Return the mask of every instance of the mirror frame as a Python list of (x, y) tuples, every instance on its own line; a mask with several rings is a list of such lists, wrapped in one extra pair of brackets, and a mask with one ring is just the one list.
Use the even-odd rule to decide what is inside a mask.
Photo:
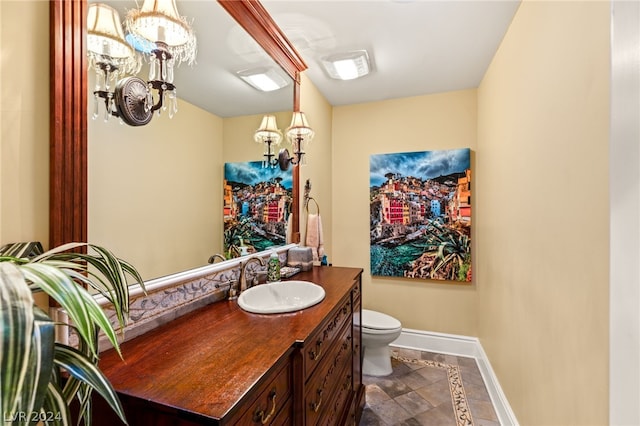
[[(88, 235), (87, 212), (87, 85), (86, 28), (87, 0), (50, 0), (50, 152), (49, 247), (52, 248), (68, 242), (87, 242)], [(220, 4), (294, 80), (293, 111), (299, 111), (300, 75), (307, 67), (299, 54), (258, 0), (217, 0)], [(293, 211), (299, 214), (299, 169), (297, 165), (293, 169)], [(299, 217), (293, 221), (293, 240), (299, 242)]]

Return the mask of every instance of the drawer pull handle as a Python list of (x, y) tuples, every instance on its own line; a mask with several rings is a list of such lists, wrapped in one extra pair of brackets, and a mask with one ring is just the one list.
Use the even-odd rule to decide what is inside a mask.
[(317, 413), (319, 410), (322, 404), (322, 399), (323, 393), (322, 389), (318, 389), (317, 392), (319, 399), (317, 402), (313, 402), (311, 403), (311, 407), (313, 410), (313, 411)]
[(274, 414), (276, 410), (276, 390), (274, 389), (270, 392), (269, 398), (272, 404), (270, 412), (265, 417), (265, 411), (261, 410), (257, 411), (254, 415), (254, 422), (259, 422), (263, 425), (267, 423)]
[(351, 387), (351, 375), (347, 375), (345, 382), (343, 384), (343, 389), (345, 390), (349, 390)]
[(322, 354), (322, 350), (323, 342), (319, 340), (316, 344), (317, 352), (315, 350), (311, 350), (310, 352), (310, 356), (311, 360), (317, 360)]

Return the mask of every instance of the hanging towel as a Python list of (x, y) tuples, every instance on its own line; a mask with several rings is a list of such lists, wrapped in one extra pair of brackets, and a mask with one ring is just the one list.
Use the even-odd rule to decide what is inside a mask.
[(286, 237), (285, 235), (286, 240), (286, 244), (291, 244), (293, 241), (293, 215), (294, 214), (290, 213), (287, 220), (286, 227)]
[(322, 224), (320, 214), (309, 214), (307, 218), (306, 246), (310, 247), (312, 250), (314, 264), (319, 265), (324, 253)]

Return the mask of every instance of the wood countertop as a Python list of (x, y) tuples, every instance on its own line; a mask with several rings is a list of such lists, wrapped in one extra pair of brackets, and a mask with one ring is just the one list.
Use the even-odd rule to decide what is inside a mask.
[(362, 272), (361, 268), (327, 267), (314, 267), (311, 271), (298, 273), (290, 279), (311, 281), (322, 286), (326, 293), (325, 299), (317, 305), (298, 312), (266, 315), (249, 313), (242, 310), (235, 301), (218, 302), (191, 312), (121, 345), (124, 362), (113, 349), (103, 352), (99, 365), (118, 393), (154, 405), (167, 407), (198, 418), (219, 420), (236, 410), (243, 397), (268, 371), (282, 356), (287, 354), (296, 343), (304, 342), (349, 293), (355, 281)]

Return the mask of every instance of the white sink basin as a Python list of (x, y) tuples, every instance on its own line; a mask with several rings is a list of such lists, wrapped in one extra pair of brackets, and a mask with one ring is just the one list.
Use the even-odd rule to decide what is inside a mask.
[(244, 310), (252, 313), (267, 314), (271, 314), (291, 312), (301, 310), (317, 304), (323, 300), (325, 296), (325, 291), (321, 286), (307, 281), (299, 281), (294, 280), (263, 284), (255, 286), (241, 293), (238, 299), (239, 306)]

